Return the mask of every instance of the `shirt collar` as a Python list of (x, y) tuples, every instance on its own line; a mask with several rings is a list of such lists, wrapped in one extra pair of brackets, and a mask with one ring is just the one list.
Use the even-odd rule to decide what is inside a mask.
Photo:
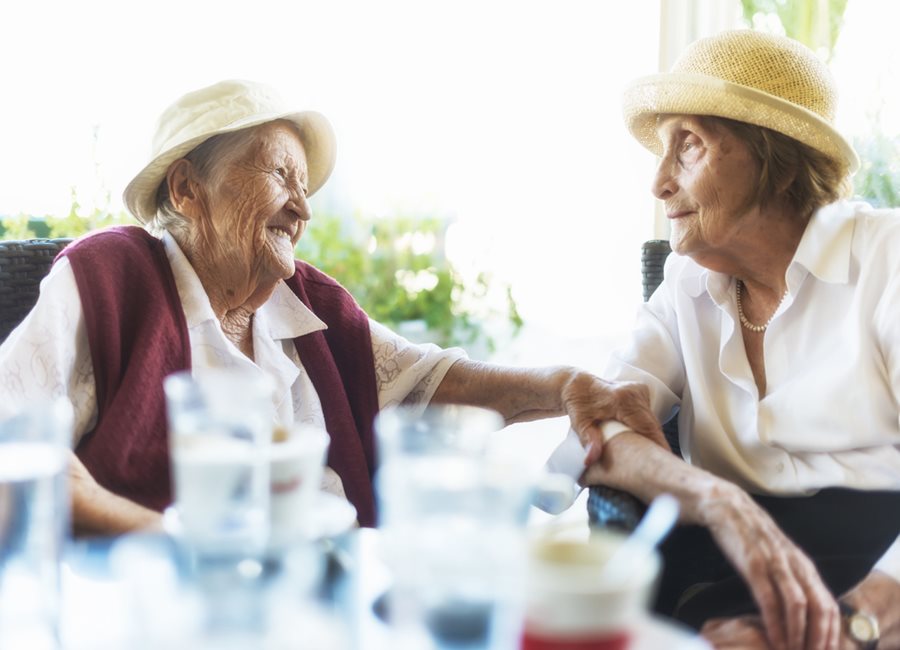
[(279, 282), (270, 298), (257, 312), (264, 315), (265, 325), (268, 329), (270, 337), (274, 340), (287, 339), (293, 339), (313, 332), (327, 329), (327, 325), (308, 308), (284, 282)]
[(850, 273), (851, 249), (854, 225), (853, 215), (859, 206), (850, 202), (843, 201), (820, 208), (811, 218), (805, 230), (791, 265), (799, 264), (825, 283), (844, 284), (848, 282)]
[[(849, 202), (843, 201), (821, 208), (811, 217), (789, 267), (789, 272), (795, 265), (799, 265), (822, 281), (832, 283), (846, 283), (849, 279), (852, 240), (854, 225), (853, 215), (859, 206)], [(707, 292), (718, 304), (722, 302), (731, 286), (731, 276), (709, 270), (695, 263), (687, 265), (680, 279), (684, 291), (694, 299)]]
[[(268, 329), (268, 335), (274, 340), (297, 338), (315, 331), (327, 329), (327, 325), (316, 316), (293, 292), (284, 282), (279, 282), (271, 297), (257, 311), (261, 316), (256, 325)], [(189, 329), (208, 321), (217, 321), (208, 297), (197, 275), (178, 244), (169, 232), (165, 232), (161, 237), (167, 257), (172, 269), (176, 285)]]
[[(683, 258), (683, 268), (678, 275), (679, 281), (684, 292), (692, 298), (696, 298), (705, 293), (712, 295), (717, 295), (721, 289), (720, 285), (728, 278), (722, 274), (713, 272), (695, 262), (690, 258)], [(673, 252), (668, 257), (666, 261), (666, 268), (673, 262), (678, 254)]]

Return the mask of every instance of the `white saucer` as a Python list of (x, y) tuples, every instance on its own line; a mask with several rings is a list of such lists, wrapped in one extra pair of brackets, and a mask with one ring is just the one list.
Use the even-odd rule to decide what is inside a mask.
[[(278, 551), (304, 541), (316, 541), (335, 537), (349, 531), (355, 526), (357, 514), (355, 507), (344, 498), (325, 492), (319, 492), (313, 508), (303, 514), (302, 525), (289, 535), (285, 535), (278, 539), (273, 539), (267, 546), (267, 552)], [(184, 540), (184, 531), (178, 513), (174, 507), (170, 506), (163, 512), (163, 530), (178, 542)]]
[(354, 506), (344, 498), (325, 492), (319, 492), (314, 508), (304, 515), (303, 531), (307, 538), (314, 540), (335, 537), (352, 529), (356, 523), (357, 512)]

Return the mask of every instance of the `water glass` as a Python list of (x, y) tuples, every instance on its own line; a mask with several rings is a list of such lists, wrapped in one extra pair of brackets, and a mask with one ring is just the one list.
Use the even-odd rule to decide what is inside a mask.
[(29, 407), (16, 416), (0, 424), (0, 648), (60, 648), (60, 559), (69, 529), (69, 498), (67, 488), (67, 470), (71, 439), (72, 405), (63, 397), (54, 401)]
[(383, 554), (394, 578), (390, 601), (390, 618), (399, 631), (413, 627), (426, 630), (434, 641), (442, 646), (506, 648), (515, 643), (518, 618), (516, 595), (521, 593), (520, 578), (524, 564), (524, 529), (532, 494), (532, 481), (520, 465), (489, 453), (489, 435), (503, 426), (503, 419), (493, 411), (474, 407), (431, 406), (424, 410), (403, 406), (383, 411), (375, 421), (382, 463), (376, 478), (382, 523)]
[(175, 503), (167, 518), (186, 543), (198, 552), (206, 554), (260, 554), (268, 543), (270, 475), (269, 452), (274, 428), (273, 382), (265, 375), (234, 370), (206, 370), (194, 377), (187, 371), (170, 375), (164, 382), (167, 406)]

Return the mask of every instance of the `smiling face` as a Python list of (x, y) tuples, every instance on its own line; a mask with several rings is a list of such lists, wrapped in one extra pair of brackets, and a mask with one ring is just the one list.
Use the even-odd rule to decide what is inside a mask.
[(294, 273), (294, 247), (302, 235), (311, 216), (307, 200), (308, 170), (304, 146), (295, 127), (287, 121), (276, 121), (256, 127), (223, 153), (214, 163), (207, 178), (199, 184), (200, 201), (192, 222), (191, 258), (199, 258), (228, 275), (244, 275), (261, 284), (291, 277)]
[(756, 187), (759, 177), (759, 164), (746, 144), (723, 125), (697, 116), (672, 115), (659, 118), (658, 131), (664, 150), (652, 187), (654, 195), (665, 202), (666, 213), (671, 223), (670, 243), (674, 251), (691, 257), (699, 263), (710, 268), (720, 268), (721, 260), (742, 252), (748, 242), (757, 241), (762, 222), (758, 217), (760, 209), (756, 201)]

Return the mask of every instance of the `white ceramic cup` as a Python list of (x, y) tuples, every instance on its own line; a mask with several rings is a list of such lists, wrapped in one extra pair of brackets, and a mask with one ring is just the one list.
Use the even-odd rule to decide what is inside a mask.
[(569, 648), (584, 650), (622, 650), (629, 647), (635, 627), (644, 615), (655, 587), (661, 561), (657, 552), (647, 552), (645, 561), (628, 572), (626, 579), (611, 583), (604, 574), (607, 561), (624, 541), (625, 536), (609, 532), (594, 531), (588, 540), (578, 540), (544, 537), (533, 540), (530, 546), (527, 576), (525, 624), (521, 648), (525, 650), (565, 650)]
[(331, 437), (323, 429), (308, 425), (297, 425), (289, 429), (287, 440), (272, 443), (269, 450), (270, 458), (270, 490), (269, 505), (270, 509), (271, 547), (280, 548), (303, 539), (312, 532), (309, 525), (320, 491), (326, 456)]

